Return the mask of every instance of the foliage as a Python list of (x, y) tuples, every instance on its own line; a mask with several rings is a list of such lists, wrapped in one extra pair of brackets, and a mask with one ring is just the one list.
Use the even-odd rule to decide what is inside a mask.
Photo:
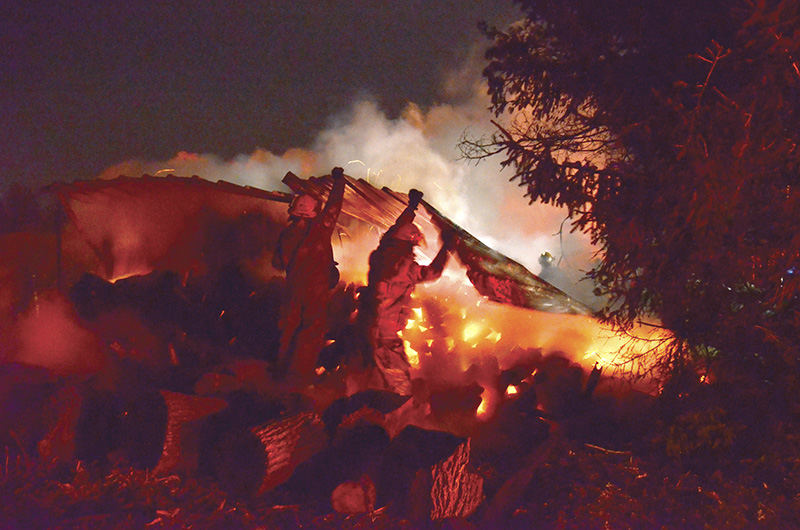
[(701, 456), (705, 457), (711, 454), (723, 452), (730, 449), (735, 435), (735, 429), (726, 423), (725, 411), (720, 408), (706, 410), (682, 415), (670, 426), (666, 439), (666, 453), (672, 457)]
[(589, 274), (609, 303), (599, 316), (623, 329), (630, 329), (638, 320), (656, 316), (678, 339), (660, 366), (670, 368), (695, 352), (723, 352), (722, 359), (760, 363), (776, 358), (794, 363), (800, 320), (797, 295), (800, 267), (800, 233), (795, 229), (800, 208), (800, 1), (754, 0), (694, 2), (632, 2), (624, 0), (601, 2), (516, 0), (527, 16), (504, 31), (485, 28), (492, 42), (485, 71), (498, 131), (490, 138), (462, 142), (465, 156), (476, 159), (500, 154), (529, 199), (567, 207), (575, 229), (586, 231), (600, 248), (601, 261)]

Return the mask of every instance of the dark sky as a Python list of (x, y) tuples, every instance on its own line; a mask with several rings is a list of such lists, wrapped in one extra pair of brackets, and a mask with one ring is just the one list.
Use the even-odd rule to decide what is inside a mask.
[(218, 0), (161, 2), (134, 0), (93, 4), (73, 1), (27, 2), (19, 0), (0, 9), (0, 177), (4, 181), (46, 182), (92, 177), (113, 164), (132, 158), (148, 160), (167, 159), (182, 150), (230, 157), (262, 146), (275, 152), (305, 145), (333, 114), (340, 112), (360, 96), (373, 95), (389, 116), (395, 116), (409, 100), (424, 107), (436, 102), (444, 71), (457, 67), (480, 36), (476, 22), (483, 20), (503, 25), (513, 20), (515, 11), (509, 0), (347, 0), (279, 0), (224, 2)]

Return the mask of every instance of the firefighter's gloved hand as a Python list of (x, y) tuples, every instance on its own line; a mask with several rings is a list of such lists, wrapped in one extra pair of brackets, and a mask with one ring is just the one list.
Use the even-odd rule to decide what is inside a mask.
[(414, 205), (418, 205), (421, 200), (423, 196), (422, 192), (416, 189), (411, 189), (408, 193), (409, 203)]
[(445, 229), (441, 231), (440, 237), (444, 246), (449, 250), (454, 249), (457, 239), (455, 230), (450, 229)]
[(335, 179), (339, 179), (344, 177), (343, 168), (339, 167), (334, 167), (331, 172), (332, 177)]

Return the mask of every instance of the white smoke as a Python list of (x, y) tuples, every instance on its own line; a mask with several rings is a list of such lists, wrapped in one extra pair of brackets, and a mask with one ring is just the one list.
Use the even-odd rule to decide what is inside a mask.
[[(343, 166), (347, 175), (366, 180), (378, 187), (385, 186), (404, 192), (416, 187), (424, 192), (426, 200), (451, 219), (488, 245), (518, 261), (535, 273), (541, 273), (555, 285), (585, 303), (592, 303), (591, 287), (586, 281), (578, 283), (583, 271), (589, 269), (593, 251), (585, 234), (570, 233), (565, 210), (541, 204), (529, 205), (520, 187), (508, 181), (511, 171), (501, 171), (499, 157), (475, 163), (463, 159), (457, 144), (464, 133), (475, 138), (493, 133), (486, 88), (480, 77), (479, 53), (474, 53), (463, 67), (449, 76), (443, 84), (443, 103), (423, 109), (411, 102), (399, 118), (390, 119), (372, 99), (365, 97), (329, 120), (327, 128), (319, 133), (310, 147), (277, 154), (261, 148), (248, 155), (243, 154), (226, 161), (213, 154), (179, 153), (170, 160), (151, 162), (129, 161), (105, 170), (100, 178), (113, 178), (121, 174), (132, 176), (173, 174), (184, 176), (197, 175), (209, 180), (223, 180), (270, 190), (288, 190), (280, 181), (288, 170), (302, 177), (327, 174), (333, 166)], [(538, 257), (547, 250), (557, 259), (555, 266), (543, 271)]]

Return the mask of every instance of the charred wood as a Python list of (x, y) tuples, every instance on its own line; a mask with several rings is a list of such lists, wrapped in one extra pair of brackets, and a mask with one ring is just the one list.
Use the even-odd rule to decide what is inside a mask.
[(381, 415), (387, 414), (399, 408), (410, 399), (410, 396), (403, 396), (386, 390), (366, 390), (347, 397), (336, 400), (328, 407), (322, 415), (322, 419), (330, 436), (334, 435), (338, 426), (342, 423), (344, 418), (364, 409), (372, 410)]
[(471, 445), (469, 439), (458, 446), (451, 456), (445, 460), (434, 465), (431, 471), (432, 481), (430, 492), (431, 503), (430, 518), (435, 521), (456, 517), (462, 518), (471, 516), (484, 500), (483, 479), (480, 475), (470, 470)]
[[(291, 479), (270, 494), (271, 502), (279, 504), (290, 504), (299, 503), (315, 513), (327, 513), (330, 509), (334, 491), (342, 484), (349, 483), (351, 487), (346, 487), (339, 493), (346, 497), (351, 494), (357, 497), (359, 488), (366, 499), (372, 498), (371, 503), (375, 505), (375, 498), (369, 496), (370, 486), (374, 489), (374, 480), (377, 476), (385, 452), (390, 442), (389, 436), (381, 426), (363, 420), (353, 425), (346, 426), (340, 425), (328, 446), (306, 462), (297, 467)], [(346, 504), (348, 500), (338, 499)]]
[(161, 391), (167, 408), (167, 423), (162, 452), (158, 462), (153, 471), (158, 475), (179, 472), (192, 472), (196, 470), (198, 465), (201, 432), (204, 421), (227, 406), (227, 402), (219, 398), (201, 397), (167, 391)]
[(210, 451), (212, 471), (225, 490), (234, 495), (244, 497), (262, 494), (281, 484), (290, 478), (296, 467), (309, 459), (322, 450), (327, 442), (324, 425), (318, 415), (312, 412), (306, 412), (237, 431), (227, 432)]
[[(433, 511), (432, 495), (434, 478), (434, 467), (450, 458), (466, 440), (462, 438), (445, 432), (428, 430), (409, 425), (393, 438), (383, 457), (380, 468), (377, 483), (377, 496), (378, 505), (390, 504), (399, 513), (408, 514), (415, 519), (428, 519)], [(440, 505), (444, 506), (449, 503), (443, 500)]]

